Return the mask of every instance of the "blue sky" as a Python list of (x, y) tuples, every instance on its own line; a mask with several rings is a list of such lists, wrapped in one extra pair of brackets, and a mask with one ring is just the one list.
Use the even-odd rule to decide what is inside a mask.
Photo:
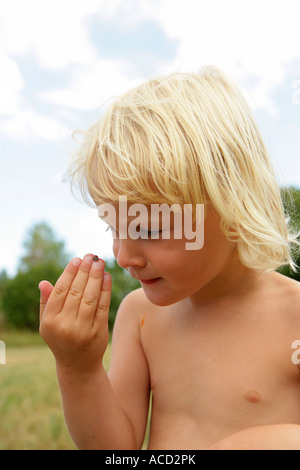
[(63, 177), (70, 161), (70, 156), (76, 148), (71, 136), (75, 129), (87, 129), (100, 115), (102, 102), (154, 76), (179, 70), (196, 70), (203, 65), (216, 64), (231, 73), (245, 90), (267, 144), (280, 184), (300, 186), (300, 0), (108, 0), (0, 0), (0, 216), (0, 269), (6, 269), (11, 276), (15, 273), (23, 250), (22, 243), (27, 231), (35, 222), (46, 221), (53, 227), (58, 238), (65, 240), (67, 249), (71, 254), (82, 256), (87, 252), (94, 252), (106, 258), (112, 256), (110, 235), (104, 232), (104, 226), (97, 217), (96, 211), (75, 199)]

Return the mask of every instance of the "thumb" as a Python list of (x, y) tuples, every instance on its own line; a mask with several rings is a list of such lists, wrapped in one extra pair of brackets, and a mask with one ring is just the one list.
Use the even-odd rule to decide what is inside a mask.
[(47, 281), (41, 281), (38, 286), (40, 291), (40, 321), (41, 321), (47, 302), (50, 295), (53, 289), (53, 287), (51, 283)]

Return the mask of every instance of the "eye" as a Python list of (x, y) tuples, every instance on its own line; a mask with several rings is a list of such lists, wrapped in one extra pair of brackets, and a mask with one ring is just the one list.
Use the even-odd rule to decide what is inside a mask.
[(153, 239), (157, 239), (161, 238), (163, 231), (161, 230), (149, 230), (148, 233), (150, 238)]
[(141, 238), (146, 239), (157, 239), (161, 238), (163, 230), (152, 230), (144, 229), (140, 227), (139, 232), (141, 236)]

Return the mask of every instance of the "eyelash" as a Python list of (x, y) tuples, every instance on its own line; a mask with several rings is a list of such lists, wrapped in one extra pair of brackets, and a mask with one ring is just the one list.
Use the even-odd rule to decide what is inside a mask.
[[(150, 237), (158, 234), (159, 235), (158, 239), (162, 237), (161, 236), (163, 232), (163, 230), (156, 230), (150, 231), (152, 230), (146, 230), (140, 229), (140, 233), (142, 234), (147, 233), (148, 237)], [(110, 230), (113, 233), (117, 233), (116, 229), (111, 226), (109, 226), (105, 229), (105, 233), (106, 232)], [(154, 238), (152, 239), (157, 239), (155, 238)]]

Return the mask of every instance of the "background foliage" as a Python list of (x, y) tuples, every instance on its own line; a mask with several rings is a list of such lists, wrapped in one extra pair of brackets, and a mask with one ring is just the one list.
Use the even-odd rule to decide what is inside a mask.
[[(282, 198), (284, 204), (287, 217), (290, 219), (290, 226), (294, 232), (300, 234), (300, 189), (292, 188), (285, 188), (281, 190)], [(291, 270), (289, 266), (284, 266), (277, 270), (281, 273), (298, 281), (300, 281), (300, 252), (299, 247), (295, 246), (293, 247), (294, 257), (295, 262), (299, 269), (296, 273)], [(298, 239), (300, 243), (300, 238), (298, 235)]]

